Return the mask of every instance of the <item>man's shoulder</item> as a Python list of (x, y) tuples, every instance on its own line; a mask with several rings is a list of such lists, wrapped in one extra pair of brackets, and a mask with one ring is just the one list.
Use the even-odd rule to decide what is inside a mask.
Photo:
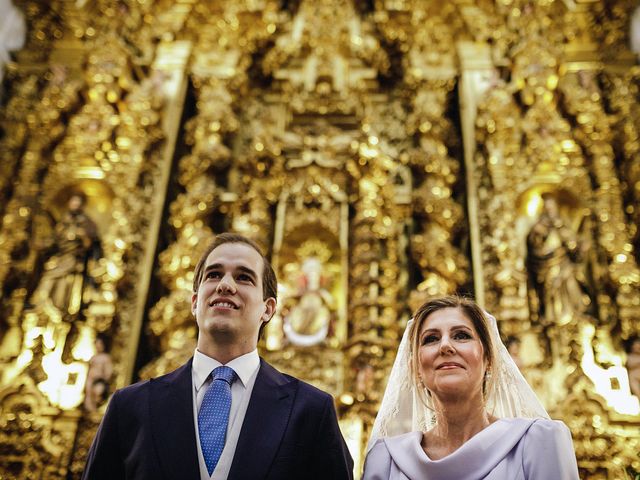
[(150, 389), (153, 385), (164, 384), (170, 384), (176, 381), (179, 377), (188, 373), (190, 374), (191, 360), (175, 370), (163, 375), (154, 378), (141, 380), (118, 390), (114, 393), (114, 398), (117, 397), (121, 401), (134, 400), (138, 399), (142, 396), (147, 395)]
[(315, 386), (289, 374), (281, 372), (263, 359), (261, 361), (263, 373), (280, 379), (284, 383), (288, 383), (295, 386), (297, 390), (297, 398), (312, 400), (322, 404), (329, 399), (332, 400), (332, 396), (328, 393)]
[(299, 389), (308, 395), (324, 400), (328, 398), (333, 398), (330, 394), (323, 390), (311, 384), (304, 381), (298, 379), (299, 385)]

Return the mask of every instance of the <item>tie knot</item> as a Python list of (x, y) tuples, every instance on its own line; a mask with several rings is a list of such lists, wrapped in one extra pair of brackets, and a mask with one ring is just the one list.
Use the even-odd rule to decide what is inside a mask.
[(214, 369), (212, 373), (212, 377), (214, 381), (217, 380), (222, 380), (226, 382), (230, 385), (232, 384), (236, 377), (236, 373), (231, 367), (225, 366), (221, 366)]

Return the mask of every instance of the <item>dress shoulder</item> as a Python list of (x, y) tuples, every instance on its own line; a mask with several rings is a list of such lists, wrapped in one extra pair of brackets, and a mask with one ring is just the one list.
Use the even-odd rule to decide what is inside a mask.
[(565, 423), (559, 420), (544, 419), (540, 418), (533, 421), (527, 433), (527, 437), (529, 441), (558, 441), (562, 442), (567, 440), (571, 443), (571, 434), (569, 429)]
[(569, 428), (562, 422), (557, 420), (537, 419), (532, 424), (525, 435), (523, 457), (523, 464), (526, 478), (530, 480), (553, 478), (565, 480), (575, 480), (579, 479), (575, 453)]
[(387, 480), (390, 478), (391, 466), (391, 456), (385, 442), (385, 438), (379, 438), (374, 444), (366, 456), (362, 480)]

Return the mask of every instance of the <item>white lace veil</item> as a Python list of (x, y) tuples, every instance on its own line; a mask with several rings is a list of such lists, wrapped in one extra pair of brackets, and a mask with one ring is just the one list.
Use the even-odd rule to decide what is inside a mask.
[[(397, 435), (413, 431), (425, 431), (435, 425), (435, 413), (430, 397), (423, 395), (419, 396), (411, 374), (410, 365), (410, 345), (409, 332), (413, 322), (412, 318), (405, 329), (380, 407), (374, 423), (367, 450), (371, 448), (378, 438)], [(501, 418), (523, 417), (528, 418), (549, 418), (548, 414), (518, 369), (500, 338), (496, 320), (492, 315), (484, 312), (488, 320), (488, 329), (495, 354), (494, 363), (491, 368), (492, 382), (486, 393), (487, 411), (494, 416)]]

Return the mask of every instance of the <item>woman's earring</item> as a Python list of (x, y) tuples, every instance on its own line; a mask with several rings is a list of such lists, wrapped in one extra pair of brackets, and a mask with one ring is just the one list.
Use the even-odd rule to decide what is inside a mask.
[(487, 392), (486, 393), (487, 382), (490, 381), (492, 373), (490, 368), (488, 368), (485, 372), (483, 381), (482, 390), (483, 397), (485, 397)]

